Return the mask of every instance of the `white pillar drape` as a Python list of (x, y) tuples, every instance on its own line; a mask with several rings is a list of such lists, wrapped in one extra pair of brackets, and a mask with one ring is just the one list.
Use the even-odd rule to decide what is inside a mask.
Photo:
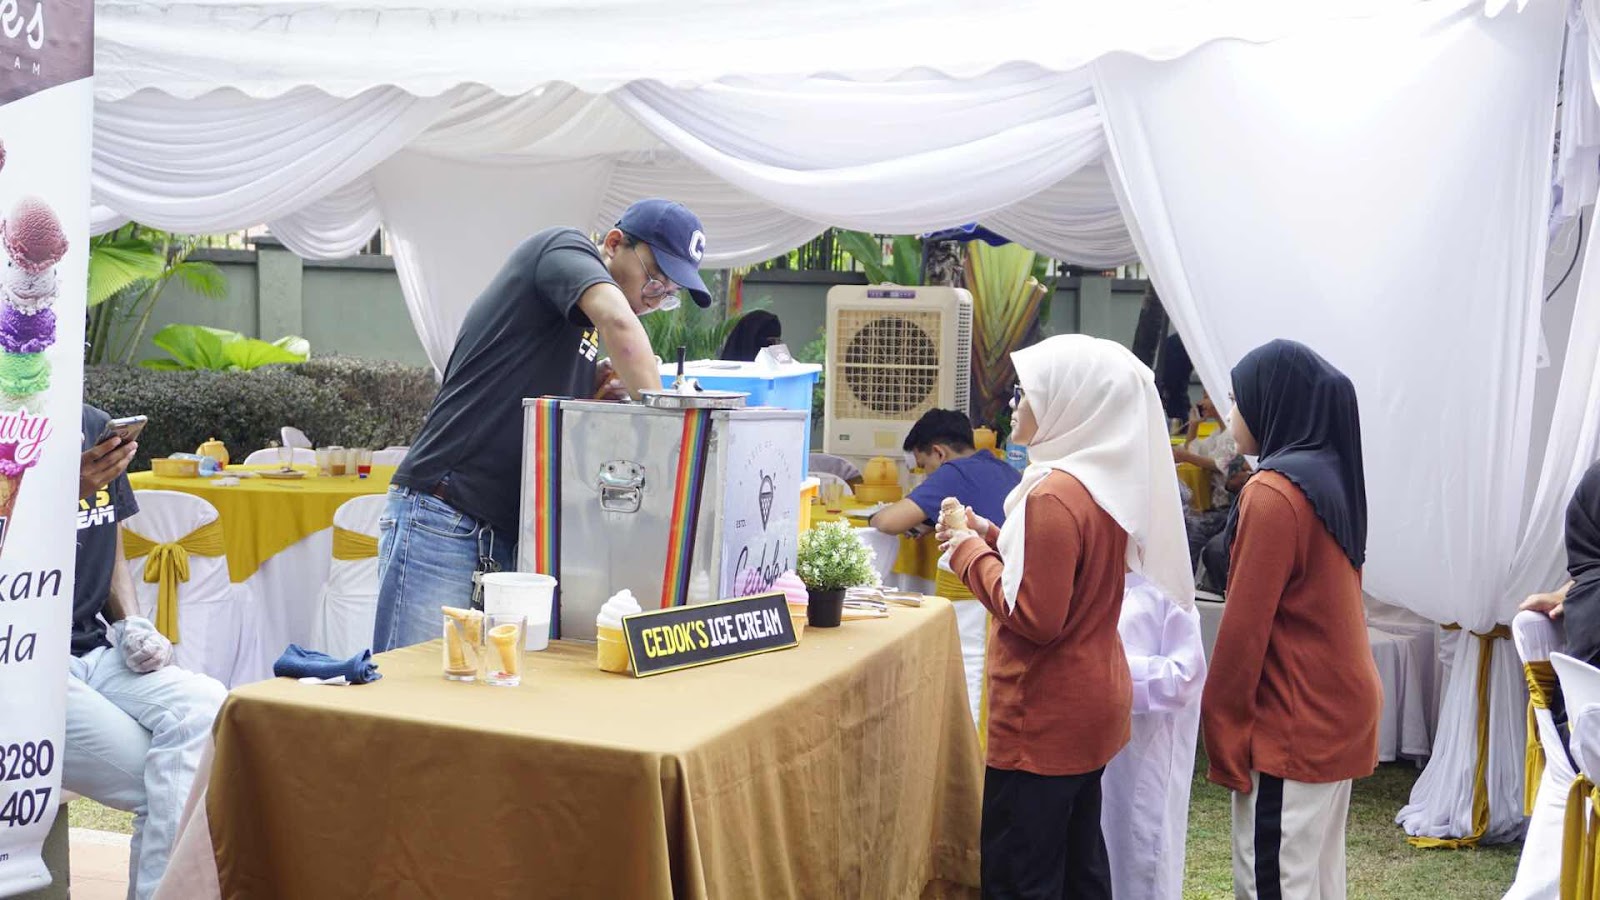
[[(1115, 56), (1094, 64), (1097, 92), (1134, 241), (1213, 398), (1228, 397), (1230, 366), (1248, 350), (1274, 337), (1298, 338), (1349, 373), (1360, 395), (1370, 518), (1365, 588), (1379, 598), (1481, 634), (1509, 621), (1517, 600), (1505, 578), (1518, 552), (1547, 219), (1553, 122), (1564, 8), (1551, 1), (1488, 18), (1477, 3), (1452, 2), (1406, 7), (1374, 19), (1340, 23), (1262, 46), (1220, 41), (1166, 64)], [(1511, 839), (1520, 831), (1521, 678), (1508, 642), (1464, 641), (1444, 701), (1432, 761), (1401, 821), (1414, 836), (1457, 837), (1472, 833), (1477, 742), (1477, 659), (1491, 646), (1487, 840)]]

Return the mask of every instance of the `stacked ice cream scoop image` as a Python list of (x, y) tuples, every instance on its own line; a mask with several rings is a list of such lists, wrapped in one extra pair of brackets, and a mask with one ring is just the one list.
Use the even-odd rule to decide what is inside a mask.
[[(24, 475), (37, 461), (38, 440), (22, 442), (25, 435), (37, 435), (46, 424), (41, 418), (44, 394), (50, 385), (50, 364), (44, 352), (56, 342), (57, 327), (54, 309), (58, 285), (56, 268), (69, 246), (59, 218), (49, 205), (36, 197), (23, 197), (0, 222), (0, 418), (5, 424), (0, 430), (0, 551), (3, 547)], [(4, 146), (0, 143), (0, 170), (5, 162)]]

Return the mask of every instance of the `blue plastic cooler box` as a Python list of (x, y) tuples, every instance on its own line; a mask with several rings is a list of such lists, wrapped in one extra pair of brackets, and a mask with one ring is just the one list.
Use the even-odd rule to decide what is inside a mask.
[[(684, 374), (693, 378), (704, 388), (748, 393), (747, 407), (764, 406), (803, 411), (807, 414), (805, 434), (809, 442), (811, 431), (812, 395), (822, 369), (818, 364), (790, 363), (776, 368), (758, 363), (712, 360), (686, 362)], [(670, 387), (677, 374), (677, 366), (675, 362), (663, 364), (661, 371), (664, 387)], [(805, 462), (801, 477), (809, 476), (809, 445), (801, 457)]]

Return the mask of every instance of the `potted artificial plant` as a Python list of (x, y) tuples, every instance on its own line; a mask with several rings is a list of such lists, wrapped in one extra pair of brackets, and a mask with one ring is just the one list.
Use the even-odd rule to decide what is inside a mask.
[(845, 591), (852, 586), (877, 584), (874, 554), (845, 522), (828, 522), (816, 525), (801, 536), (798, 549), (797, 573), (809, 592), (808, 624), (815, 628), (837, 627), (841, 621)]

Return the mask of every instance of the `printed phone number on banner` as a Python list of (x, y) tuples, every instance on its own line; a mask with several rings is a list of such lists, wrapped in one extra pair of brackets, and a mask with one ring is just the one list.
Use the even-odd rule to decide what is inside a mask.
[[(46, 777), (53, 772), (56, 760), (56, 749), (50, 740), (0, 746), (0, 785)], [(0, 827), (7, 828), (38, 823), (44, 819), (49, 810), (53, 789), (48, 787), (29, 789), (12, 790), (0, 804)]]

